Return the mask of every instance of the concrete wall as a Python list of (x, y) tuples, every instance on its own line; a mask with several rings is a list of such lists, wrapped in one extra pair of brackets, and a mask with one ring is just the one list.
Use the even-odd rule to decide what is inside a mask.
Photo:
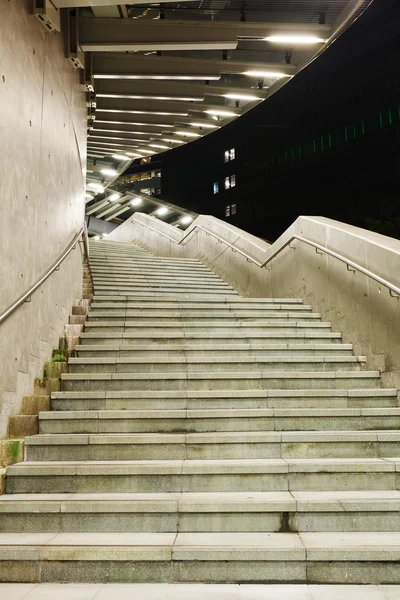
[[(58, 257), (82, 226), (84, 217), (84, 183), (86, 156), (86, 116), (85, 97), (78, 83), (78, 75), (64, 56), (62, 35), (46, 32), (30, 13), (30, 3), (26, 0), (0, 0), (0, 184), (1, 204), (0, 235), (0, 312), (26, 290)], [(34, 376), (40, 376), (43, 363), (50, 355), (64, 329), (73, 300), (81, 296), (82, 274), (81, 250), (79, 246), (33, 297), (31, 302), (20, 308), (0, 326), (0, 436), (5, 434), (8, 415), (19, 411), (22, 395), (31, 393)]]
[(360, 272), (349, 271), (345, 264), (325, 253), (318, 254), (315, 249), (298, 240), (291, 242), (264, 267), (259, 266), (276, 253), (295, 233), (342, 255), (400, 287), (400, 242), (388, 237), (321, 217), (300, 217), (272, 246), (213, 217), (200, 215), (184, 233), (155, 218), (137, 213), (109, 235), (108, 239), (139, 243), (157, 255), (168, 256), (197, 257), (237, 289), (243, 296), (258, 297), (297, 297), (312, 305), (315, 311), (321, 312), (323, 320), (331, 321), (333, 330), (342, 332), (344, 342), (353, 343), (356, 355), (367, 355), (369, 369), (380, 369), (385, 387), (400, 387), (400, 298), (391, 297), (386, 288)]

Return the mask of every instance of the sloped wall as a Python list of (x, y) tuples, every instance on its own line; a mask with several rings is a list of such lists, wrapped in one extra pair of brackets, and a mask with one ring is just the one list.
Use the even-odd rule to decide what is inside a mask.
[[(30, 13), (30, 3), (26, 0), (0, 0), (0, 168), (1, 215), (0, 222), (0, 312), (25, 291), (58, 257), (82, 226), (84, 217), (84, 183), (86, 156), (86, 109), (85, 96), (79, 85), (78, 75), (64, 56), (62, 33), (47, 33)], [(81, 248), (77, 248), (33, 297), (31, 302), (21, 306), (0, 328), (0, 436), (5, 434), (9, 414), (18, 412), (22, 395), (31, 393), (34, 376), (39, 376), (44, 360), (48, 359), (62, 334), (73, 300), (81, 296), (82, 276)]]

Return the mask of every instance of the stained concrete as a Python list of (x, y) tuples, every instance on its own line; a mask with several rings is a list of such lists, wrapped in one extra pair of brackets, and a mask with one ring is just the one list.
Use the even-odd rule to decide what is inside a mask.
[[(0, 236), (0, 313), (35, 282), (58, 257), (82, 226), (84, 217), (83, 197), (86, 159), (86, 98), (79, 84), (78, 75), (64, 55), (62, 34), (46, 32), (31, 14), (29, 0), (0, 1), (0, 169), (1, 203)], [(8, 415), (20, 411), (22, 396), (32, 394), (34, 376), (40, 376), (43, 363), (48, 360), (67, 322), (73, 300), (81, 297), (82, 275), (82, 249), (78, 247), (36, 294), (1, 325), (0, 366), (0, 436), (5, 434)]]

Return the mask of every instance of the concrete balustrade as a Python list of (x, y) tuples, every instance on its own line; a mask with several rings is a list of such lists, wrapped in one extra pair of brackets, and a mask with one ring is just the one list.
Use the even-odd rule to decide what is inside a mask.
[(214, 217), (199, 215), (185, 232), (149, 215), (137, 213), (113, 232), (108, 239), (116, 241), (135, 242), (152, 251), (155, 255), (182, 258), (198, 258), (237, 290), (240, 295), (248, 297), (300, 297), (322, 315), (322, 320), (331, 322), (333, 330), (342, 332), (344, 343), (352, 341), (355, 354), (367, 356), (367, 368), (381, 370), (383, 385), (400, 388), (400, 299), (391, 295), (386, 287), (334, 257), (299, 240), (288, 241), (297, 235), (337, 253), (399, 287), (400, 283), (400, 241), (326, 218), (301, 216), (272, 245)]

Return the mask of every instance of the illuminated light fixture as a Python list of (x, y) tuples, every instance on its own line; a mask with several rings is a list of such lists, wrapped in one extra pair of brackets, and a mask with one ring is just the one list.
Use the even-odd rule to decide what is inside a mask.
[(89, 199), (93, 199), (93, 195), (88, 193), (86, 193), (85, 196), (85, 198)]
[(118, 160), (129, 160), (129, 157), (124, 155), (117, 154), (113, 154), (112, 157), (113, 158), (117, 159)]
[(180, 135), (190, 137), (201, 137), (201, 135), (197, 133), (191, 131), (185, 132), (187, 131), (176, 131), (175, 133), (176, 135)]
[(136, 198), (131, 201), (131, 205), (136, 206), (138, 206), (142, 204), (142, 200), (140, 198)]
[(242, 73), (243, 75), (255, 77), (268, 78), (274, 78), (279, 79), (283, 77), (291, 77), (290, 75), (283, 73), (267, 71), (247, 71)]
[(130, 114), (150, 115), (165, 116), (181, 116), (185, 117), (189, 116), (187, 112), (182, 113), (178, 112), (171, 112), (149, 111), (129, 110), (109, 109), (99, 109), (99, 112)]
[(127, 152), (127, 156), (128, 155), (131, 157), (141, 157), (141, 154), (137, 153)]
[(220, 110), (215, 109), (212, 109), (204, 111), (206, 113), (214, 116), (231, 117), (240, 116), (235, 113), (230, 111)]
[[(89, 131), (95, 132), (106, 133), (119, 133), (130, 134), (134, 135), (157, 136), (161, 135), (161, 133), (147, 132), (139, 131), (121, 130), (105, 129), (97, 128), (93, 128)], [(96, 137), (101, 137), (99, 136), (89, 136), (93, 138), (92, 139)], [(107, 136), (101, 136), (105, 138)], [(113, 139), (115, 138), (110, 138)]]
[(160, 215), (161, 216), (165, 215), (169, 212), (167, 208), (162, 206), (163, 207), (158, 208), (156, 212), (156, 214)]
[(169, 147), (161, 144), (149, 144), (150, 147), (155, 148), (165, 149), (169, 149)]
[(100, 120), (96, 119), (96, 124), (99, 123), (113, 124), (124, 125), (130, 125), (145, 127), (171, 128), (175, 127), (173, 126), (175, 125), (168, 124), (156, 123), (134, 122), (118, 121)]
[(100, 241), (100, 237), (101, 236), (98, 235), (94, 236), (94, 240), (98, 241), (99, 239)]
[(104, 192), (104, 187), (100, 184), (96, 184), (98, 183), (90, 182), (87, 187), (90, 188), (98, 193), (100, 193)]
[(323, 43), (326, 41), (315, 36), (305, 35), (288, 35), (274, 35), (264, 38), (264, 41), (275, 43), (304, 44), (309, 45), (307, 44)]
[(260, 100), (262, 99), (256, 96), (247, 94), (243, 94), (229, 93), (222, 96), (228, 99), (239, 100), (247, 100), (252, 101), (256, 100)]
[(143, 74), (137, 75), (115, 74), (93, 74), (94, 79), (114, 79), (137, 80), (143, 79), (162, 80), (181, 80), (188, 81), (192, 80), (196, 81), (217, 80), (221, 79), (221, 75), (175, 75), (155, 75)]
[(195, 123), (191, 122), (190, 125), (196, 127), (208, 129), (214, 129), (219, 127), (217, 126), (212, 124), (206, 123)]
[(187, 224), (191, 223), (193, 219), (191, 218), (193, 217), (188, 216), (184, 216), (184, 217), (180, 219), (182, 220), (180, 222), (183, 224)]
[(112, 169), (102, 169), (101, 172), (103, 175), (110, 176), (115, 176), (119, 173), (116, 170)]
[(204, 96), (198, 97), (194, 96), (190, 97), (179, 97), (167, 96), (145, 95), (136, 95), (114, 94), (96, 94), (96, 97), (104, 98), (121, 99), (144, 100), (169, 101), (201, 102), (204, 100)]
[(119, 199), (120, 198), (120, 194), (118, 193), (114, 193), (108, 197), (107, 200), (111, 201), (115, 201)]
[(219, 119), (219, 117), (214, 115), (213, 117), (212, 115), (212, 119), (218, 121)]
[(107, 233), (103, 233), (102, 236), (104, 238), (108, 236), (108, 234)]

